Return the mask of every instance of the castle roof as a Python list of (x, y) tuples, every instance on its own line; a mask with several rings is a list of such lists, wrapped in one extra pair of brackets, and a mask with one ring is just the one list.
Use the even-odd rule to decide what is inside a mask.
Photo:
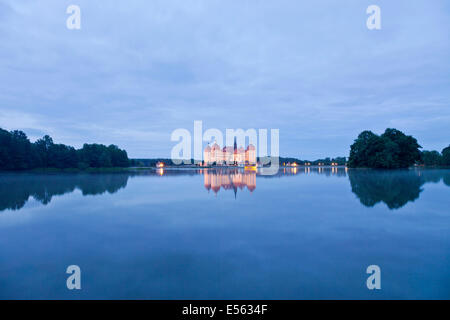
[(220, 150), (220, 146), (216, 143), (215, 142), (212, 146), (212, 150)]
[(255, 150), (256, 149), (254, 145), (250, 144), (249, 144), (247, 148), (247, 150)]

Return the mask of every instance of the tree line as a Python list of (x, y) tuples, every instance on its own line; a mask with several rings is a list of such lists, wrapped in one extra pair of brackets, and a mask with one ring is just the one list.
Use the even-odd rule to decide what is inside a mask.
[(379, 135), (367, 130), (360, 133), (357, 138), (351, 146), (349, 158), (347, 165), (351, 167), (384, 168), (387, 169), (406, 168), (416, 164), (430, 166), (450, 166), (450, 146), (443, 149), (441, 153), (437, 151), (421, 151), (418, 149), (422, 148), (414, 137), (406, 135), (399, 130), (391, 128), (387, 128), (383, 134)]
[(8, 131), (0, 128), (0, 170), (27, 170), (39, 168), (56, 168), (60, 169), (73, 168), (83, 169), (94, 168), (128, 167), (130, 162), (126, 151), (121, 149), (115, 145), (106, 146), (101, 144), (84, 144), (82, 148), (77, 150), (73, 147), (62, 144), (55, 144), (50, 136), (46, 135), (42, 138), (32, 143), (24, 132), (18, 130)]
[(450, 166), (450, 146), (449, 146), (445, 148), (440, 153), (436, 150), (430, 151), (425, 150), (421, 152), (421, 163), (425, 165), (426, 166)]

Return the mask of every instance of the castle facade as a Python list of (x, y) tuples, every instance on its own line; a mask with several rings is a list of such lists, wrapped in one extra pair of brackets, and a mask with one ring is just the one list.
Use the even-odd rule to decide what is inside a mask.
[(211, 146), (208, 145), (204, 150), (203, 161), (204, 159), (204, 165), (210, 165), (214, 164), (219, 165), (256, 165), (256, 148), (250, 143), (245, 150), (241, 145), (238, 149), (235, 140), (234, 147), (226, 146), (222, 148), (216, 143)]

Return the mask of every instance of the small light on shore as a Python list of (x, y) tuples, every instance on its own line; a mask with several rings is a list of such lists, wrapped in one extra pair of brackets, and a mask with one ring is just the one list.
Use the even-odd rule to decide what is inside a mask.
[(156, 165), (157, 168), (163, 168), (164, 167), (164, 163), (162, 162), (158, 162)]

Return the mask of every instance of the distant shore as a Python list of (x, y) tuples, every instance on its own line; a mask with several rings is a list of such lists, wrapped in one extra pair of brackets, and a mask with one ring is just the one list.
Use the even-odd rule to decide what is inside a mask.
[[(245, 167), (241, 166), (225, 165), (204, 166), (192, 165), (194, 164), (187, 165), (181, 164), (183, 165), (166, 165), (162, 167), (153, 166), (131, 167), (117, 167), (95, 168), (87, 168), (83, 169), (77, 168), (38, 168), (26, 170), (0, 170), (0, 173), (121, 173), (151, 170), (171, 170), (173, 169), (177, 170), (188, 169), (241, 169), (245, 170)], [(280, 165), (279, 168), (347, 168), (353, 170), (384, 170), (382, 169), (364, 167), (352, 168), (345, 165), (310, 165), (299, 164), (295, 165)], [(433, 166), (415, 165), (408, 168), (403, 168), (398, 170), (406, 170), (415, 168), (434, 169), (449, 169), (449, 166)], [(269, 166), (258, 166), (258, 169), (265, 168), (269, 168)]]

